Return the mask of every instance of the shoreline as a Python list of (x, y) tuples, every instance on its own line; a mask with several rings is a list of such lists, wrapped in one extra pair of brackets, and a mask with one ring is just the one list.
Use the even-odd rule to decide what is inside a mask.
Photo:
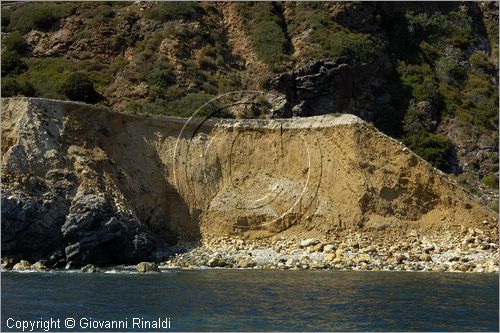
[(255, 267), (251, 268), (207, 267), (208, 266), (194, 267), (172, 267), (158, 266), (160, 270), (153, 272), (138, 272), (135, 265), (116, 265), (118, 266), (95, 267), (99, 270), (91, 272), (85, 272), (80, 269), (67, 269), (61, 268), (45, 270), (26, 270), (0, 269), (0, 273), (33, 274), (54, 274), (58, 273), (71, 274), (129, 274), (138, 275), (161, 274), (167, 274), (172, 272), (193, 271), (204, 271), (208, 270), (215, 271), (260, 271), (264, 272), (277, 271), (299, 271), (304, 272), (308, 271), (315, 272), (330, 272), (334, 273), (353, 272), (368, 273), (372, 272), (385, 273), (431, 273), (464, 274), (468, 274), (478, 275), (484, 274), (488, 275), (495, 274), (499, 275), (499, 271), (483, 272), (472, 271), (464, 272), (457, 270), (434, 271), (430, 270), (374, 270), (352, 269), (293, 269), (284, 269), (262, 268)]
[(499, 274), (499, 270), (474, 270), (464, 271), (453, 269), (444, 270), (414, 269), (383, 269), (349, 268), (338, 269), (334, 268), (315, 268), (279, 267), (269, 266), (265, 267), (261, 266), (247, 267), (233, 267), (227, 266), (221, 267), (199, 266), (194, 266), (190, 265), (186, 266), (171, 265), (165, 266), (150, 262), (158, 268), (153, 271), (139, 272), (136, 265), (121, 265), (100, 267), (92, 265), (93, 269), (89, 272), (82, 269), (88, 269), (88, 265), (78, 269), (67, 269), (63, 268), (45, 269), (9, 269), (1, 268), (0, 273), (10, 272), (23, 274), (38, 273), (57, 273), (80, 274), (137, 274), (141, 275), (143, 274), (166, 273), (174, 271), (195, 271), (212, 270), (235, 271), (243, 271), (247, 270), (256, 271), (305, 271), (328, 272), (375, 272), (398, 273), (447, 273), (470, 274)]
[[(157, 272), (175, 269), (187, 270), (206, 269), (296, 270), (352, 271), (433, 272), (498, 273), (498, 244), (493, 242), (488, 235), (476, 229), (469, 228), (458, 233), (445, 232), (431, 236), (418, 236), (410, 231), (408, 237), (395, 243), (390, 236), (385, 239), (374, 239), (374, 234), (348, 232), (347, 235), (338, 235), (332, 240), (325, 237), (302, 239), (294, 237), (276, 237), (254, 240), (226, 236), (213, 238), (206, 237), (200, 242), (189, 242), (181, 241), (170, 249), (169, 259), (152, 262), (142, 262), (135, 265), (114, 265), (103, 268), (91, 264), (81, 267), (75, 267), (70, 264), (65, 269), (58, 268), (54, 271), (77, 270), (84, 272), (116, 271), (123, 268), (141, 273)], [(2, 258), (2, 271), (45, 271), (54, 270), (45, 266), (43, 261), (32, 264), (23, 260), (15, 264)]]

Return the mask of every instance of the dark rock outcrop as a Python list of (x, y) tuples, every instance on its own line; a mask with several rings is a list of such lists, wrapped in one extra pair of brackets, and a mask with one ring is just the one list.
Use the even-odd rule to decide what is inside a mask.
[(2, 251), (4, 255), (20, 259), (26, 259), (32, 262), (45, 258), (51, 266), (60, 266), (67, 262), (77, 266), (85, 265), (89, 263), (99, 265), (127, 263), (134, 263), (144, 260), (156, 260), (157, 252), (162, 246), (167, 247), (156, 236), (147, 230), (131, 217), (121, 216), (104, 197), (91, 194), (77, 194), (69, 207), (61, 200), (54, 202), (47, 202), (40, 204), (36, 198), (22, 198), (3, 192), (2, 197)]
[(151, 258), (156, 246), (156, 240), (133, 219), (118, 219), (119, 215), (113, 210), (110, 204), (104, 197), (91, 194), (82, 194), (76, 196), (70, 208), (64, 224), (61, 229), (66, 244), (65, 253), (67, 260), (80, 265), (87, 263), (102, 265), (112, 263), (133, 263)]
[(385, 82), (380, 72), (391, 70), (388, 62), (384, 62), (383, 58), (370, 62), (352, 62), (343, 56), (336, 58), (327, 58), (316, 60), (304, 66), (290, 72), (278, 74), (271, 79), (270, 88), (284, 95), (286, 99), (285, 105), (276, 111), (274, 116), (279, 117), (304, 116), (312, 116), (333, 113), (349, 113), (354, 114), (366, 120), (373, 120), (378, 109), (382, 107), (390, 107), (390, 95), (377, 93)]
[(13, 195), (4, 190), (1, 197), (2, 253), (5, 255), (20, 259), (26, 259), (32, 262), (45, 258), (50, 255), (62, 242), (62, 234), (60, 228), (64, 222), (66, 207), (59, 202), (36, 200), (39, 198), (31, 197), (22, 197), (17, 195)]

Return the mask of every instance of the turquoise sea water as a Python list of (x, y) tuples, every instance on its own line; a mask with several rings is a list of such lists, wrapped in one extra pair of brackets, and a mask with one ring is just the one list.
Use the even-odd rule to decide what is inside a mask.
[[(64, 325), (65, 318), (73, 318), (77, 329), (90, 331), (80, 328), (80, 322), (111, 320), (121, 320), (129, 325), (124, 331), (139, 331), (138, 327), (132, 328), (133, 317), (148, 320), (169, 318), (170, 329), (158, 329), (165, 331), (246, 331), (250, 330), (295, 331), (499, 331), (499, 274), (475, 274), (384, 272), (281, 271), (233, 270), (195, 270), (191, 271), (170, 271), (159, 274), (142, 274), (29, 273), (5, 272), (1, 274), (2, 293), (1, 298), (2, 330), (19, 331), (7, 328), (7, 319), (12, 327), (14, 321), (60, 319), (61, 330), (69, 331)], [(91, 331), (103, 331), (96, 328)]]

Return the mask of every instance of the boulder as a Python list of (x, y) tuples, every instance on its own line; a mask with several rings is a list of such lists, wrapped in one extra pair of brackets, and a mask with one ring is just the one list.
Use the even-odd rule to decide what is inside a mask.
[(48, 269), (45, 264), (45, 263), (41, 261), (37, 261), (37, 262), (31, 265), (30, 268), (31, 270), (42, 271), (47, 271)]
[(323, 269), (325, 268), (325, 264), (320, 262), (314, 262), (309, 265), (310, 270), (311, 269)]
[(423, 261), (427, 262), (432, 261), (432, 259), (430, 255), (425, 253), (423, 254), (422, 254), (417, 258), (421, 261)]
[(329, 253), (336, 250), (336, 247), (335, 246), (331, 244), (328, 244), (323, 247), (323, 252), (325, 253)]
[(1, 261), (1, 263), (2, 269), (9, 270), (13, 268), (14, 264), (14, 259), (9, 257), (3, 257)]
[(367, 263), (365, 262), (361, 262), (358, 267), (361, 270), (367, 270), (369, 267)]
[(336, 256), (334, 260), (333, 259), (332, 264), (338, 264), (342, 263), (342, 259), (341, 256)]
[(21, 260), (21, 261), (17, 263), (13, 266), (13, 270), (21, 270), (19, 271), (25, 270), (29, 270), (31, 265), (30, 264), (29, 262), (25, 260)]
[(255, 262), (244, 260), (240, 260), (237, 264), (238, 267), (241, 268), (252, 268), (256, 266)]
[(309, 247), (310, 252), (322, 252), (324, 248), (324, 244), (319, 243), (319, 244), (314, 245)]
[(324, 260), (328, 262), (332, 262), (336, 257), (335, 253), (331, 253), (327, 254), (324, 258)]
[(356, 258), (355, 257), (355, 262), (360, 263), (367, 263), (371, 262), (371, 257), (369, 255), (363, 254), (365, 255), (361, 255)]
[(387, 262), (390, 263), (397, 265), (404, 263), (402, 262), (407, 258), (403, 255), (395, 255), (387, 259)]
[(212, 258), (208, 261), (207, 265), (210, 267), (223, 267), (227, 266), (227, 263), (224, 261), (218, 258)]
[(431, 245), (429, 246), (427, 246), (423, 248), (423, 251), (428, 254), (435, 250), (435, 247)]
[(444, 272), (446, 269), (440, 265), (434, 265), (431, 270), (434, 272)]
[(466, 272), (470, 270), (471, 266), (468, 264), (461, 264), (458, 266), (458, 270), (464, 272)]
[(306, 239), (300, 242), (300, 247), (303, 248), (319, 244), (320, 243), (319, 240), (318, 240), (314, 238), (309, 238), (311, 239)]
[(489, 273), (498, 272), (499, 270), (499, 269), (498, 265), (497, 265), (490, 263), (489, 263), (486, 268), (485, 271)]
[(151, 262), (141, 262), (136, 265), (136, 270), (141, 273), (155, 273), (160, 272), (159, 268), (158, 267), (155, 263)]
[(88, 264), (81, 268), (81, 271), (87, 273), (94, 273), (102, 271), (96, 266), (92, 264)]

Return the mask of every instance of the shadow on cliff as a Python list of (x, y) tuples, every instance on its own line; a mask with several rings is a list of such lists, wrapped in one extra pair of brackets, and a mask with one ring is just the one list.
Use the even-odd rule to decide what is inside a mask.
[(122, 115), (114, 115), (106, 120), (109, 125), (106, 133), (100, 133), (96, 136), (95, 145), (102, 148), (113, 163), (111, 163), (110, 168), (120, 193), (122, 194), (142, 225), (169, 245), (174, 245), (179, 240), (197, 242), (201, 239), (200, 229), (195, 216), (177, 190), (166, 178), (169, 172), (165, 162), (161, 160), (159, 149), (156, 145), (158, 140), (153, 131), (144, 132), (139, 129), (132, 130), (133, 125), (130, 120), (123, 122)]

